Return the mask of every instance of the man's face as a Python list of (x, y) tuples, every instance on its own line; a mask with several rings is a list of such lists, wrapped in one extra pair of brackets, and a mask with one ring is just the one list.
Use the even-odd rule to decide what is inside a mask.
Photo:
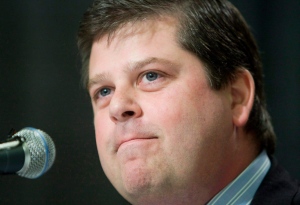
[(113, 35), (108, 44), (108, 35), (93, 43), (90, 60), (89, 71), (89, 92), (91, 96), (94, 114), (94, 122), (98, 152), (103, 169), (109, 179), (115, 187), (125, 198), (133, 203), (155, 203), (156, 199), (165, 199), (190, 197), (194, 195), (206, 197), (217, 190), (220, 183), (232, 163), (230, 159), (235, 146), (235, 140), (232, 136), (233, 130), (230, 97), (230, 91), (226, 88), (219, 91), (212, 90), (207, 79), (203, 63), (192, 54), (180, 48), (176, 41), (175, 21), (168, 19), (160, 21), (147, 21), (131, 25), (127, 25)]

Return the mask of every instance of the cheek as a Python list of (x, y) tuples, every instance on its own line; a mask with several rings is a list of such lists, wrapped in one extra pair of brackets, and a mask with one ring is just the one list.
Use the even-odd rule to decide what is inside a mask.
[[(162, 94), (154, 97), (154, 101), (149, 99), (148, 101), (153, 103), (148, 105), (152, 109), (148, 110), (149, 118), (152, 122), (159, 122), (158, 125), (169, 130), (176, 130), (177, 128), (181, 128), (181, 126), (192, 125), (191, 123), (195, 123), (195, 121), (202, 121), (205, 116), (206, 104), (208, 104), (207, 100), (208, 96), (205, 96), (205, 92), (200, 89), (196, 91), (195, 88), (191, 88), (178, 85), (174, 88), (172, 90), (168, 90)], [(189, 126), (185, 128), (188, 129)]]
[[(144, 106), (145, 115), (148, 121), (155, 124), (163, 131), (163, 149), (168, 153), (166, 153), (169, 157), (174, 156), (178, 153), (179, 149), (185, 149), (186, 147), (190, 147), (189, 143), (192, 144), (194, 142), (186, 140), (190, 137), (195, 140), (194, 136), (190, 136), (194, 134), (200, 130), (196, 131), (194, 126), (198, 123), (201, 117), (201, 113), (199, 113), (198, 106), (197, 107), (190, 97), (186, 96), (185, 92), (182, 91), (181, 93), (179, 89), (174, 89), (174, 91), (169, 91), (162, 94), (154, 98), (156, 100), (151, 102), (153, 103)], [(146, 106), (149, 110), (145, 110)], [(149, 100), (146, 102), (150, 102), (150, 98)], [(202, 102), (197, 102), (200, 104)]]
[(110, 117), (106, 117), (105, 113), (100, 113), (95, 115), (94, 119), (94, 123), (96, 139), (97, 148), (100, 161), (103, 170), (110, 180), (111, 179), (118, 177), (116, 176), (114, 171), (118, 168), (116, 164), (114, 164), (115, 160), (115, 158), (114, 147), (112, 138), (113, 126), (114, 125), (109, 118)]
[(94, 117), (94, 121), (95, 133), (96, 141), (98, 152), (101, 161), (102, 163), (102, 158), (106, 155), (105, 153), (110, 149), (112, 149), (110, 144), (112, 144), (109, 140), (109, 136), (111, 136), (111, 122), (109, 118), (103, 113), (96, 113)]
[(151, 98), (145, 99), (145, 100), (142, 107), (144, 114), (144, 119), (146, 122), (150, 122), (155, 124), (164, 130), (173, 130), (181, 121), (181, 119), (185, 118), (185, 111), (187, 111), (183, 108), (185, 107), (184, 102), (177, 97), (177, 96), (170, 92), (165, 92), (165, 93), (155, 96), (151, 96)]
[(179, 86), (174, 89), (163, 94), (155, 98), (156, 99), (152, 105), (152, 109), (148, 110), (149, 118), (152, 121), (162, 128), (167, 141), (171, 144), (176, 144), (187, 149), (200, 144), (206, 141), (215, 141), (218, 137), (222, 137), (220, 130), (224, 128), (225, 125), (227, 128), (230, 123), (230, 119), (223, 116), (229, 116), (230, 107), (225, 105), (224, 104), (225, 100), (223, 96), (210, 90), (206, 85), (199, 85), (200, 83), (189, 86)]

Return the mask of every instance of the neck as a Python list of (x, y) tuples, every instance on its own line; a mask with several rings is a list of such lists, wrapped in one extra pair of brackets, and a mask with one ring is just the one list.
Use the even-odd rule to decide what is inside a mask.
[(261, 149), (259, 145), (256, 140), (256, 137), (251, 133), (249, 133), (245, 132), (242, 128), (237, 128), (237, 129), (233, 137), (234, 137), (237, 143), (236, 144), (235, 151), (234, 149), (228, 157), (227, 155), (228, 164), (227, 162), (223, 168), (225, 174), (221, 175), (218, 181), (217, 186), (214, 191), (214, 194), (212, 194), (210, 199), (212, 198), (223, 189), (237, 177), (253, 162), (260, 153)]

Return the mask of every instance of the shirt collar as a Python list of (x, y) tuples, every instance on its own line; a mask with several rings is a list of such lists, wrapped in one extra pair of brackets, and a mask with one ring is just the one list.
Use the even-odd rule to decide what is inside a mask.
[(214, 197), (207, 205), (221, 205), (228, 204), (232, 205), (235, 204), (242, 205), (246, 205), (250, 204), (253, 198), (255, 193), (268, 171), (271, 165), (269, 157), (267, 155), (265, 150), (260, 153), (260, 154), (237, 178), (229, 184)]

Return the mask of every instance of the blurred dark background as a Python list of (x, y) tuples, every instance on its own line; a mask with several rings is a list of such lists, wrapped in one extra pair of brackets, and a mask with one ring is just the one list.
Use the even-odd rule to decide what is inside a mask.
[[(80, 86), (80, 61), (76, 45), (76, 33), (81, 16), (92, 1), (88, 0), (48, 0), (43, 1), (31, 0), (2, 0), (0, 6), (0, 138), (4, 139), (12, 127), (18, 130), (27, 126), (35, 127), (43, 130), (49, 134), (55, 142), (57, 150), (57, 157), (53, 167), (45, 175), (38, 179), (32, 180), (13, 175), (5, 176), (0, 176), (0, 204), (47, 204), (125, 204), (124, 200), (119, 196), (103, 174), (98, 157), (94, 138), (93, 117), (88, 95)], [(264, 65), (268, 108), (271, 114), (278, 139), (276, 156), (281, 164), (295, 177), (300, 179), (300, 69), (300, 0), (231, 0), (238, 7), (250, 25), (260, 48)]]

